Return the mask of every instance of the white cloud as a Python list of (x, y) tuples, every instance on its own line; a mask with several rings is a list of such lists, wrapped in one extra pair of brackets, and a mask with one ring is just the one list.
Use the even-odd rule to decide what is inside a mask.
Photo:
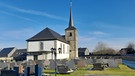
[(93, 32), (89, 32), (90, 35), (105, 35), (108, 34), (100, 31), (95, 31)]
[[(6, 14), (8, 15), (17, 17), (24, 20), (30, 21), (36, 23), (41, 24), (41, 23), (38, 22), (29, 18), (28, 18), (21, 16), (11, 13), (4, 11), (0, 11), (1, 13)], [(42, 24), (42, 25), (43, 25), (44, 24)]]
[(65, 20), (65, 19), (59, 16), (58, 16), (44, 12), (33, 10), (28, 10), (16, 7), (9, 5), (4, 4), (0, 4), (0, 5), (10, 9), (14, 10), (18, 12), (30, 14), (42, 16), (54, 19)]

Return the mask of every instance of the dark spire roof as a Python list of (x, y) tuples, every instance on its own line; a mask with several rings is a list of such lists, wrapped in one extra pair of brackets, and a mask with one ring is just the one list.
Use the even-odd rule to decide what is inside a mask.
[(67, 29), (65, 30), (72, 30), (76, 29), (74, 26), (73, 18), (72, 13), (72, 2), (70, 2), (70, 14), (69, 25)]
[(50, 40), (59, 40), (63, 42), (67, 43), (67, 42), (61, 35), (56, 32), (52, 30), (47, 27), (48, 28), (46, 28), (31, 38), (26, 41), (37, 41)]

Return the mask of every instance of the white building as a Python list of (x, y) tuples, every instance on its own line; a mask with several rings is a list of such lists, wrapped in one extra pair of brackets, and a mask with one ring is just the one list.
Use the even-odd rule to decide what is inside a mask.
[(59, 34), (52, 30), (48, 28), (45, 28), (45, 29), (37, 34), (31, 38), (27, 40), (27, 51), (28, 53), (27, 60), (35, 60), (50, 59), (54, 59), (54, 54), (52, 54), (51, 49), (51, 48), (55, 48), (56, 49), (57, 57), (55, 58), (60, 59), (70, 58), (69, 57), (69, 45), (67, 41)]

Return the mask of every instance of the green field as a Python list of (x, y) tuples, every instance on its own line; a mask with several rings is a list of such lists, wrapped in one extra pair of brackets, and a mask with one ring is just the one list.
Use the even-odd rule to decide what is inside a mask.
[[(57, 74), (57, 76), (83, 76), (88, 74), (96, 76), (135, 76), (135, 70), (128, 67), (122, 64), (121, 65), (120, 63), (119, 68), (105, 68), (105, 69), (101, 71), (95, 70), (86, 70), (91, 67), (92, 67), (92, 65), (86, 66), (88, 67), (79, 68), (75, 71), (73, 73), (67, 74)], [(51, 74), (51, 76), (55, 76), (51, 73), (55, 72), (52, 70), (45, 70), (42, 72), (49, 74)]]

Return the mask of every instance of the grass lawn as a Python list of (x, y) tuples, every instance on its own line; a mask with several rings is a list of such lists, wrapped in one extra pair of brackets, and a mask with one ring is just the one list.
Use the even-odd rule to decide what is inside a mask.
[[(107, 68), (101, 71), (95, 70), (86, 70), (91, 67), (93, 66), (91, 65), (87, 66), (89, 67), (80, 68), (72, 73), (68, 74), (57, 74), (57, 76), (84, 76), (86, 74), (94, 75), (103, 76), (135, 76), (135, 70), (131, 69), (128, 67), (122, 64), (121, 65), (120, 63), (119, 68)], [(42, 72), (47, 73), (52, 75), (50, 76), (55, 76), (52, 74), (54, 71), (55, 70), (45, 70)]]

